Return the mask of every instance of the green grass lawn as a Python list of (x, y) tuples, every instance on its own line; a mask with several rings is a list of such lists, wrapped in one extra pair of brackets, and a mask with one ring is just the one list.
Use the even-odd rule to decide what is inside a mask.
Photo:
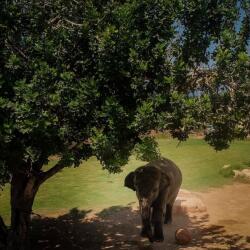
[[(44, 214), (49, 214), (66, 211), (70, 209), (76, 207), (80, 209), (91, 210), (97, 210), (116, 205), (126, 205), (137, 200), (133, 191), (123, 187), (123, 182), (127, 173), (143, 164), (132, 156), (129, 164), (124, 167), (124, 171), (119, 174), (110, 174), (102, 169), (100, 165), (94, 157), (86, 162), (83, 162), (81, 167), (73, 169), (74, 168), (65, 169), (49, 180), (40, 188), (34, 206), (34, 212)], [(250, 141), (238, 141), (233, 143), (228, 151), (216, 152), (202, 140), (196, 139), (190, 139), (186, 142), (182, 143), (178, 146), (178, 141), (170, 139), (158, 139), (160, 150), (163, 156), (172, 159), (181, 169), (183, 173), (183, 183), (182, 188), (199, 191), (205, 190), (210, 187), (219, 186), (230, 183), (232, 179), (224, 177), (218, 173), (222, 166), (228, 164), (240, 165), (248, 163), (250, 167)], [(9, 188), (7, 185), (4, 190), (0, 192), (0, 213), (7, 222), (9, 222)]]

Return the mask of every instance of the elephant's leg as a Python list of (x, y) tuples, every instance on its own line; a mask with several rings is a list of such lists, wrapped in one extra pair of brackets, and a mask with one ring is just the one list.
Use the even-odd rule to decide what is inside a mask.
[(173, 205), (171, 204), (167, 204), (166, 207), (166, 211), (165, 216), (164, 223), (167, 224), (172, 222), (172, 209)]
[(148, 238), (152, 243), (153, 241), (153, 236), (152, 229), (150, 221), (150, 219), (146, 219), (142, 218), (142, 225), (141, 236), (144, 237)]
[(179, 191), (179, 189), (174, 192), (176, 193), (173, 193), (169, 199), (168, 199), (166, 207), (166, 213), (164, 222), (165, 224), (172, 223), (172, 214), (173, 206)]
[(142, 208), (142, 204), (140, 204), (141, 210), (141, 217), (142, 225), (141, 236), (143, 237), (147, 237), (152, 243), (153, 239), (153, 236), (151, 222), (151, 207), (147, 208)]
[(155, 204), (153, 210), (152, 218), (152, 222), (154, 226), (154, 240), (159, 242), (164, 241), (163, 228), (163, 224), (165, 212), (165, 208), (164, 208), (163, 204), (159, 203), (160, 204)]

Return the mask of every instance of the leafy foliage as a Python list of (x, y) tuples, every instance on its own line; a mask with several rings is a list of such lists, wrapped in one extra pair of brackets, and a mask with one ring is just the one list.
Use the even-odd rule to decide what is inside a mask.
[[(142, 159), (146, 156), (155, 158), (158, 153), (151, 154), (147, 152), (157, 152), (155, 143), (152, 138), (142, 137), (151, 129), (169, 129), (172, 135), (180, 140), (186, 140), (191, 129), (213, 126), (213, 130), (206, 135), (206, 140), (218, 150), (228, 147), (232, 139), (246, 136), (250, 129), (249, 112), (250, 108), (249, 85), (249, 55), (246, 53), (249, 39), (249, 3), (245, 1), (217, 1), (147, 0), (109, 1), (83, 0), (73, 1), (59, 0), (46, 2), (21, 0), (22, 1), (3, 1), (0, 10), (0, 172), (1, 184), (9, 180), (8, 174), (17, 171), (40, 171), (51, 155), (59, 155), (65, 166), (78, 166), (81, 160), (86, 159), (93, 155), (99, 159), (105, 168), (112, 172), (117, 172), (127, 161), (135, 146)], [(197, 77), (190, 77), (197, 69), (212, 73), (209, 84)], [(234, 23), (242, 18), (239, 31)], [(205, 70), (205, 66), (212, 63), (211, 69)], [(211, 44), (216, 44), (211, 51)]]
[(160, 157), (160, 153), (159, 151), (157, 142), (151, 137), (143, 137), (140, 142), (136, 144), (134, 149), (138, 159), (145, 161), (149, 161), (152, 160), (157, 159)]

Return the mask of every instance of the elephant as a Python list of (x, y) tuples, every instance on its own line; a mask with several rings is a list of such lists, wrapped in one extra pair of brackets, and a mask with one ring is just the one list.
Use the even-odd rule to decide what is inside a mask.
[(164, 158), (161, 158), (150, 162), (144, 166), (138, 168), (134, 171), (129, 173), (126, 177), (124, 182), (124, 186), (129, 188), (136, 192), (137, 197), (139, 201), (139, 205), (142, 223), (141, 237), (147, 237), (151, 241), (161, 242), (164, 241), (163, 229), (163, 225), (172, 222), (172, 208), (180, 188), (182, 181), (182, 173), (175, 163), (168, 159)]

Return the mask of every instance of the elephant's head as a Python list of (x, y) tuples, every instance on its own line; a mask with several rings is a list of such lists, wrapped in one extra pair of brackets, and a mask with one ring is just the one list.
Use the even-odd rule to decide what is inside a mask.
[(166, 188), (169, 184), (169, 179), (166, 174), (161, 171), (157, 168), (152, 166), (148, 166), (144, 167), (137, 168), (134, 172), (130, 172), (125, 179), (125, 186), (135, 191), (139, 201), (140, 210), (141, 214), (143, 220), (148, 220), (150, 217), (150, 213), (151, 207), (159, 195), (161, 191), (166, 190)]

